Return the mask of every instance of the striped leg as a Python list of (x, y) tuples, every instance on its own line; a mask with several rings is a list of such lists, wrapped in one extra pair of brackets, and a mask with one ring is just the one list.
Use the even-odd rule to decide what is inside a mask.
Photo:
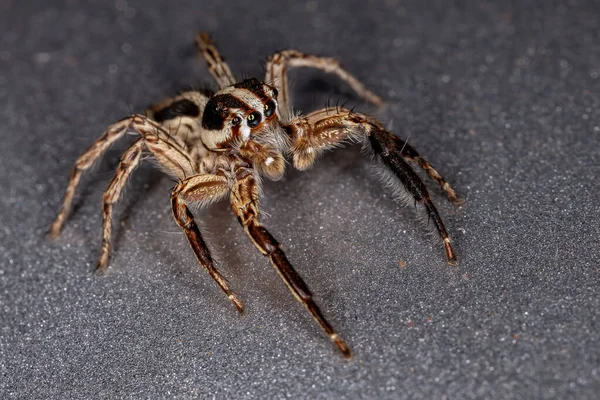
[(102, 219), (103, 228), (102, 233), (102, 241), (101, 254), (97, 263), (96, 268), (96, 273), (105, 273), (112, 250), (112, 210), (113, 206), (118, 200), (128, 179), (133, 171), (139, 164), (141, 157), (143, 146), (143, 139), (138, 139), (123, 155), (120, 163), (108, 187), (103, 196)]
[[(96, 266), (96, 273), (102, 273), (106, 271), (112, 250), (112, 226), (113, 206), (119, 199), (128, 179), (135, 168), (139, 165), (144, 148), (150, 151), (153, 157), (171, 174), (182, 179), (184, 174), (193, 175), (194, 171), (185, 167), (191, 160), (187, 153), (172, 141), (162, 140), (154, 134), (149, 134), (146, 127), (138, 127), (137, 131), (142, 135), (123, 155), (119, 165), (103, 197), (103, 229), (101, 254)], [(183, 167), (179, 164), (183, 162)]]
[(290, 118), (290, 109), (291, 105), (289, 97), (289, 92), (287, 74), (289, 68), (304, 67), (308, 67), (317, 69), (336, 75), (353, 89), (359, 96), (372, 103), (379, 106), (384, 104), (383, 100), (374, 93), (364, 87), (360, 81), (340, 66), (339, 62), (333, 58), (320, 57), (304, 53), (294, 50), (284, 50), (270, 56), (267, 60), (265, 82), (271, 85), (275, 85), (279, 91), (278, 99), (280, 112), (282, 121), (287, 122)]
[(311, 292), (300, 276), (293, 268), (276, 240), (259, 221), (258, 198), (259, 189), (256, 180), (252, 174), (242, 173), (239, 177), (231, 192), (232, 207), (238, 219), (255, 246), (263, 255), (267, 256), (284, 282), (299, 302), (303, 304), (326, 333), (346, 358), (350, 358), (353, 353), (322, 314), (319, 308), (313, 300)]
[(214, 261), (195, 221), (193, 216), (188, 207), (188, 203), (198, 203), (202, 206), (219, 199), (228, 194), (229, 190), (228, 182), (225, 177), (218, 175), (197, 175), (179, 183), (172, 191), (171, 196), (171, 204), (173, 213), (176, 221), (179, 226), (185, 233), (189, 243), (193, 250), (199, 263), (206, 269), (209, 274), (233, 303), (240, 313), (244, 311), (243, 304), (239, 298), (230, 287), (228, 282), (221, 274), (215, 266)]
[(222, 89), (235, 83), (236, 83), (235, 79), (229, 67), (221, 55), (210, 37), (207, 33), (198, 33), (196, 36), (196, 43), (198, 50), (203, 56), (207, 62), (210, 73), (212, 74), (216, 81), (219, 89)]
[(67, 218), (70, 212), (75, 191), (80, 181), (82, 173), (92, 167), (95, 162), (104, 154), (109, 147), (126, 133), (130, 126), (131, 120), (126, 118), (110, 126), (90, 148), (78, 158), (74, 167), (66, 190), (61, 208), (49, 231), (49, 237), (56, 238), (62, 229)]
[(141, 115), (133, 115), (117, 122), (109, 127), (91, 147), (78, 158), (70, 178), (59, 214), (53, 223), (49, 231), (49, 236), (53, 238), (57, 237), (63, 227), (71, 208), (74, 195), (81, 178), (82, 173), (91, 168), (96, 161), (105, 153), (108, 148), (126, 133), (130, 131), (142, 136), (150, 150), (159, 143), (167, 144), (171, 151), (165, 152), (157, 150), (155, 156), (168, 172), (181, 179), (195, 174), (195, 167), (193, 161), (182, 149), (178, 142), (162, 129), (160, 125)]
[(404, 159), (416, 160), (429, 176), (438, 182), (446, 192), (450, 200), (460, 204), (460, 200), (450, 186), (415, 150), (393, 134), (385, 130), (377, 120), (364, 114), (354, 113), (347, 110), (323, 109), (312, 113), (305, 117), (293, 120), (286, 128), (295, 144), (292, 149), (294, 166), (299, 169), (303, 170), (312, 166), (319, 154), (326, 150), (331, 149), (345, 141), (364, 141), (378, 157), (386, 169), (386, 177), (400, 196), (406, 200), (410, 198), (424, 207), (428, 217), (433, 223), (443, 242), (448, 263), (453, 265), (457, 263), (457, 259), (452, 247), (450, 238), (443, 222), (434, 204), (431, 200), (425, 185), (409, 164)]
[[(451, 202), (458, 205), (462, 204), (466, 201), (457, 195), (455, 191), (445, 179), (434, 169), (432, 165), (423, 158), (419, 154), (415, 149), (406, 142), (401, 143), (403, 144), (396, 143), (396, 148), (400, 148), (401, 155), (407, 160), (416, 162), (419, 167), (425, 171), (430, 178), (437, 182), (444, 191)], [(402, 140), (394, 136), (394, 137), (396, 142)]]

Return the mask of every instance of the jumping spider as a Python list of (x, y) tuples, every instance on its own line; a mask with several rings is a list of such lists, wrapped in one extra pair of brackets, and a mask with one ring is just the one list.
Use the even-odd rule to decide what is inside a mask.
[(351, 357), (351, 351), (322, 314), (312, 297), (310, 290), (289, 262), (277, 241), (259, 221), (259, 200), (261, 189), (261, 174), (272, 180), (281, 179), (286, 165), (285, 156), (291, 156), (295, 169), (304, 170), (312, 166), (319, 154), (346, 141), (362, 142), (365, 148), (375, 155), (396, 192), (421, 206), (441, 237), (449, 264), (456, 264), (456, 257), (443, 222), (423, 183), (408, 162), (414, 162), (439, 184), (451, 202), (461, 203), (455, 192), (439, 173), (406, 142), (388, 131), (373, 117), (342, 108), (325, 108), (303, 116), (294, 117), (291, 112), (287, 79), (288, 67), (311, 67), (337, 75), (361, 97), (377, 105), (383, 104), (382, 99), (367, 89), (335, 60), (288, 50), (273, 54), (267, 59), (265, 80), (261, 81), (253, 78), (237, 82), (208, 35), (199, 33), (196, 38), (197, 45), (218, 85), (218, 91), (212, 95), (197, 91), (185, 92), (151, 107), (145, 115), (131, 115), (111, 125), (92, 146), (78, 158), (72, 173), (59, 214), (51, 227), (49, 234), (53, 238), (59, 234), (71, 209), (74, 194), (82, 173), (90, 168), (113, 143), (128, 133), (140, 136), (123, 154), (119, 165), (103, 197), (102, 246), (96, 270), (101, 273), (106, 270), (111, 252), (111, 227), (113, 208), (131, 174), (146, 153), (154, 158), (166, 172), (178, 180), (170, 195), (172, 211), (177, 224), (184, 232), (198, 260), (241, 313), (243, 309), (242, 302), (218, 270), (189, 208), (193, 204), (206, 205), (229, 195), (234, 214), (257, 249), (268, 258), (292, 293), (308, 310), (345, 357)]

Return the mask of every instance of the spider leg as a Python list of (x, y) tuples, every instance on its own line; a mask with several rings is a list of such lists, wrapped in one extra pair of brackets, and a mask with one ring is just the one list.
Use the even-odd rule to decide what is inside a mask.
[[(434, 167), (421, 156), (419, 154), (414, 148), (404, 141), (401, 147), (400, 152), (405, 159), (411, 161), (416, 162), (419, 167), (426, 172), (429, 177), (438, 183), (441, 188), (446, 194), (449, 200), (453, 203), (459, 205), (465, 202), (464, 198), (459, 197), (455, 190), (450, 185), (437, 171)], [(394, 135), (394, 141), (400, 141), (402, 140)], [(396, 147), (399, 147), (397, 142)]]
[(62, 205), (58, 215), (52, 225), (49, 232), (49, 237), (54, 238), (58, 236), (70, 211), (76, 187), (79, 183), (82, 173), (91, 167), (113, 143), (123, 136), (128, 130), (130, 123), (129, 119), (124, 119), (112, 125), (101, 135), (99, 139), (78, 158), (73, 169), (64, 197)]
[(243, 169), (238, 172), (237, 180), (231, 191), (231, 199), (233, 210), (248, 236), (259, 251), (264, 255), (268, 257), (281, 278), (298, 301), (302, 303), (346, 358), (350, 358), (352, 353), (349, 348), (322, 314), (319, 308), (313, 300), (311, 292), (300, 276), (293, 268), (276, 240), (259, 221), (258, 197), (259, 187), (255, 177), (247, 170)]
[(428, 216), (436, 228), (443, 242), (447, 259), (449, 264), (453, 265), (457, 265), (457, 259), (452, 247), (450, 238), (447, 232), (444, 224), (434, 204), (432, 201), (425, 185), (407, 162), (403, 158), (398, 146), (399, 142), (394, 135), (382, 129), (378, 129), (373, 131), (369, 137), (369, 141), (374, 153), (380, 157), (384, 165), (389, 168), (400, 181), (404, 187), (412, 196), (416, 202), (420, 202), (425, 208)]
[(183, 151), (177, 141), (166, 132), (156, 123), (141, 115), (132, 115), (113, 124), (78, 158), (74, 167), (66, 190), (61, 208), (49, 231), (49, 236), (53, 238), (57, 237), (63, 227), (71, 208), (74, 195), (81, 178), (82, 173), (91, 168), (96, 161), (105, 153), (108, 148), (126, 133), (132, 131), (143, 136), (150, 147), (156, 142), (161, 141), (171, 144), (172, 151), (168, 153), (160, 151), (154, 153), (161, 164), (170, 172), (181, 179), (195, 174), (194, 164), (190, 157)]
[(217, 200), (226, 195), (229, 191), (228, 181), (223, 175), (196, 175), (181, 182), (172, 190), (171, 197), (171, 205), (175, 220), (185, 233), (189, 243), (193, 250), (199, 263), (206, 269), (209, 274), (238, 309), (239, 313), (244, 311), (243, 304), (239, 298), (230, 287), (228, 282), (221, 274), (215, 266), (213, 259), (196, 223), (193, 215), (189, 209), (187, 204), (191, 202), (200, 204), (201, 206)]
[[(444, 224), (429, 194), (425, 185), (405, 159), (414, 160), (435, 180), (442, 186), (451, 201), (455, 203), (461, 203), (455, 192), (445, 180), (411, 147), (407, 143), (383, 128), (381, 124), (375, 118), (346, 110), (324, 109), (312, 113), (303, 118), (298, 118), (292, 121), (285, 128), (291, 136), (294, 143), (292, 150), (294, 164), (296, 168), (303, 170), (311, 166), (319, 153), (335, 147), (344, 141), (362, 141), (372, 150), (386, 168), (389, 180), (400, 195), (406, 199), (406, 192), (414, 200), (415, 204), (419, 203), (424, 207), (429, 218), (433, 223), (443, 242), (448, 263), (453, 265), (457, 263), (456, 256), (451, 245), (451, 241)], [(397, 185), (398, 180), (402, 187)]]
[(276, 86), (279, 91), (278, 100), (281, 119), (286, 122), (290, 120), (290, 104), (287, 74), (289, 68), (302, 67), (316, 68), (325, 72), (335, 74), (355, 91), (359, 96), (376, 105), (380, 106), (384, 104), (383, 100), (377, 95), (369, 90), (356, 78), (340, 66), (339, 62), (333, 58), (323, 57), (307, 54), (294, 50), (284, 50), (270, 56), (267, 60), (265, 82)]
[(115, 173), (103, 197), (103, 226), (101, 254), (96, 266), (96, 272), (104, 273), (108, 265), (112, 249), (112, 207), (119, 199), (127, 181), (135, 168), (139, 165), (143, 149), (146, 148), (158, 162), (161, 167), (169, 174), (180, 179), (196, 174), (190, 167), (192, 162), (186, 151), (173, 142), (162, 132), (162, 137), (148, 132), (148, 126), (138, 126), (136, 131), (143, 136), (132, 144), (123, 155)]
[(220, 54), (208, 33), (201, 32), (196, 35), (196, 43), (198, 50), (204, 57), (208, 65), (209, 70), (217, 82), (219, 89), (222, 89), (228, 86), (233, 85), (236, 81), (228, 65)]
[(103, 229), (102, 234), (102, 241), (101, 254), (96, 266), (96, 271), (101, 274), (106, 270), (112, 249), (111, 237), (112, 235), (112, 210), (113, 206), (118, 200), (128, 179), (133, 171), (139, 164), (143, 148), (143, 139), (138, 139), (123, 155), (120, 163), (103, 197), (102, 220)]

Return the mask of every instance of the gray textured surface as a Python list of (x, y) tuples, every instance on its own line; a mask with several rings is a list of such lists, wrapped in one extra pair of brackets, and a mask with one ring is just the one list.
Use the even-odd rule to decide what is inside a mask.
[[(88, 2), (0, 2), (0, 223), (0, 398), (175, 397), (262, 398), (593, 398), (600, 389), (600, 344), (598, 326), (600, 267), (599, 191), (600, 159), (600, 16), (598, 2), (454, 2), (358, 1), (336, 5), (316, 2), (203, 5), (200, 1)], [(439, 243), (432, 244), (410, 210), (398, 208), (355, 147), (327, 155), (316, 168), (304, 173), (290, 172), (282, 182), (266, 185), (263, 207), (271, 216), (264, 222), (283, 243), (290, 258), (315, 293), (322, 308), (356, 353), (353, 361), (345, 362), (242, 233), (225, 203), (201, 212), (204, 230), (223, 271), (247, 305), (248, 313), (241, 317), (200, 268), (168, 212), (168, 191), (172, 183), (146, 165), (137, 172), (119, 209), (115, 253), (106, 278), (90, 274), (99, 250), (101, 196), (125, 143), (113, 150), (90, 176), (65, 231), (55, 243), (43, 236), (56, 213), (74, 160), (108, 124), (180, 88), (210, 81), (208, 71), (194, 57), (192, 38), (196, 30), (210, 31), (237, 74), (261, 75), (260, 61), (276, 49), (289, 48), (334, 56), (391, 104), (380, 116), (425, 155), (468, 200), (464, 207), (453, 207), (430, 185), (462, 261), (458, 269), (446, 266)], [(321, 74), (305, 71), (296, 74), (296, 106), (318, 108), (328, 96), (345, 99), (349, 90)]]

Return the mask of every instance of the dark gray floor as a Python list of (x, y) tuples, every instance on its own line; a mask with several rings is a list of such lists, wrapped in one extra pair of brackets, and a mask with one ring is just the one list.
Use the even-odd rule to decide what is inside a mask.
[[(0, 2), (0, 48), (0, 398), (284, 398), (594, 398), (600, 390), (600, 343), (598, 329), (600, 262), (600, 11), (596, 1), (496, 2), (399, 1), (333, 3), (260, 1), (204, 6), (201, 1), (85, 2)], [(266, 184), (263, 208), (270, 215), (264, 222), (284, 244), (290, 259), (311, 287), (325, 313), (356, 352), (353, 361), (344, 360), (245, 237), (225, 203), (198, 213), (222, 270), (247, 304), (248, 313), (240, 317), (196, 261), (169, 213), (168, 192), (173, 183), (148, 166), (137, 171), (118, 214), (115, 254), (106, 277), (91, 274), (100, 245), (100, 197), (117, 163), (122, 143), (91, 173), (63, 235), (54, 243), (43, 236), (57, 211), (75, 158), (112, 122), (180, 88), (211, 82), (206, 67), (195, 58), (192, 39), (196, 30), (210, 31), (237, 74), (262, 76), (261, 62), (272, 52), (286, 47), (335, 57), (390, 103), (382, 112), (355, 101), (360, 110), (373, 111), (430, 160), (468, 200), (461, 208), (448, 203), (433, 184), (429, 187), (454, 239), (461, 263), (458, 268), (447, 267), (439, 242), (431, 241), (411, 210), (399, 208), (356, 147), (326, 155), (317, 167), (305, 173), (291, 172), (280, 182)], [(352, 94), (335, 80), (313, 71), (294, 73), (296, 105), (305, 110), (321, 107), (328, 98), (346, 100)]]

